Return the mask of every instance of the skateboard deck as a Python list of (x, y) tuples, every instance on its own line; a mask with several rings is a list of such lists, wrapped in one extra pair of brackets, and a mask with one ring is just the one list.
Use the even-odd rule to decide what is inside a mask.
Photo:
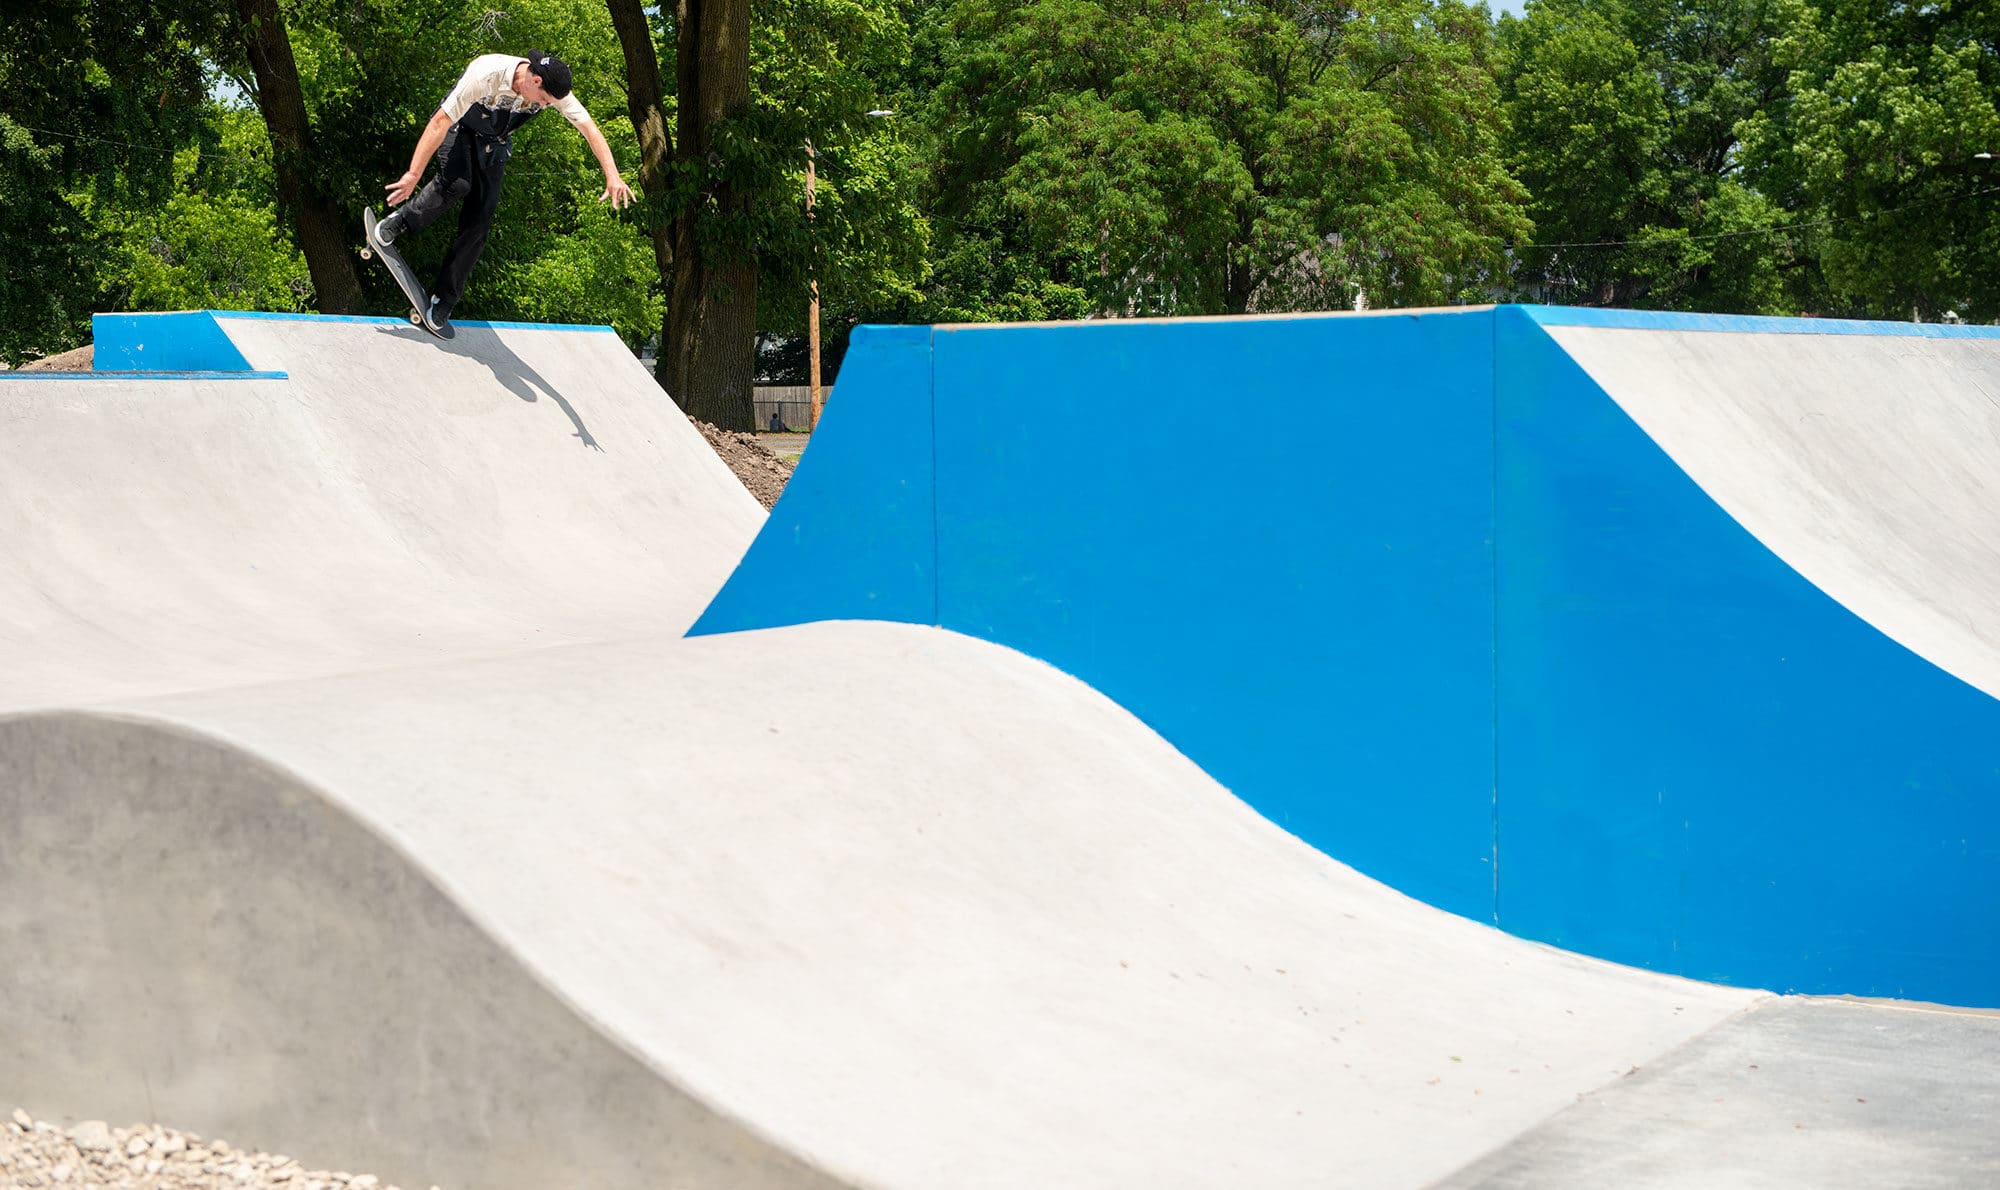
[(361, 256), (365, 260), (378, 255), (412, 305), (406, 317), (414, 325), (442, 339), (449, 339), (453, 336), (448, 333), (440, 334), (425, 323), (422, 312), (429, 299), (408, 263), (393, 245), (380, 242), (377, 233), (378, 220), (372, 207), (363, 207), (363, 221), (366, 244), (361, 250)]

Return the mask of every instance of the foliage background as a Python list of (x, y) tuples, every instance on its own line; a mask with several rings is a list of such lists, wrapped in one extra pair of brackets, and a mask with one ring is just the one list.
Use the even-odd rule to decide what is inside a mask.
[[(744, 225), (715, 231), (752, 247), (760, 270), (758, 319), (777, 373), (797, 372), (809, 281), (819, 282), (830, 360), (856, 321), (1032, 319), (1232, 312), (1512, 299), (1714, 311), (1990, 321), (2000, 317), (2000, 162), (1974, 156), (2000, 150), (2000, 3), (1966, 0), (1530, 0), (1520, 18), (1450, 0), (761, 0), (752, 10), (752, 110), (708, 167), (748, 181), (757, 197)], [(231, 4), (212, 0), (42, 0), (0, 12), (0, 242), (12, 283), (0, 289), (0, 359), (17, 362), (86, 342), (92, 311), (196, 307), (312, 310), (314, 292), (278, 201)], [(356, 215), (402, 170), (424, 122), (471, 56), (540, 46), (561, 53), (629, 176), (637, 173), (618, 43), (597, 0), (287, 0), (283, 5), (318, 148), (317, 181)], [(488, 251), (460, 312), (466, 317), (611, 324), (637, 349), (659, 328), (665, 297), (656, 261), (634, 218), (596, 201), (603, 182), (581, 138), (551, 116), (522, 130)], [(379, 269), (362, 270), (371, 310), (395, 315), (403, 302)], [(433, 269), (449, 237), (449, 220), (408, 246), (420, 273)], [(652, 14), (664, 74), (673, 78), (672, 6)], [(804, 217), (805, 144), (817, 151), (816, 210)]]

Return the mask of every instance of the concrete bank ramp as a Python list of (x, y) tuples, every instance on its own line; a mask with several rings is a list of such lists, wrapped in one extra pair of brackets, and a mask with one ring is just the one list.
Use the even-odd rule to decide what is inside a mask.
[(612, 332), (602, 329), (469, 324), (449, 346), (396, 321), (206, 314), (99, 316), (96, 366), (156, 369), (122, 374), (11, 374), (0, 384), (0, 709), (294, 677), (650, 632), (680, 633), (695, 618), (760, 526), (763, 513)]
[(759, 539), (696, 628), (703, 633), (856, 616), (938, 625), (1017, 648), (1082, 678), (1133, 712), (1240, 797), (1308, 842), (1415, 897), (1520, 935), (1660, 971), (1771, 989), (2000, 1004), (2000, 329), (1500, 307), (1353, 315), (1009, 326), (863, 328), (843, 366), (840, 396)]
[(0, 928), (32, 961), (0, 965), (0, 1083), (41, 1110), (193, 1121), (205, 1132), (354, 1162), (405, 1184), (492, 1187), (711, 1185), (1021, 1186), (1412, 1185), (1444, 1175), (1757, 999), (1541, 948), (1409, 900), (1313, 851), (1244, 806), (1121, 709), (1080, 683), (1014, 652), (930, 628), (830, 624), (717, 638), (569, 646), (513, 657), (26, 714), (0, 722)]

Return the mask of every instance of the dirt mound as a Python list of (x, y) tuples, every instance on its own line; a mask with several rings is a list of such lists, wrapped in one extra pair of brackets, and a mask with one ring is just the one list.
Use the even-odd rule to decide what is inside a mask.
[(771, 452), (750, 433), (726, 431), (707, 423), (692, 419), (717, 454), (767, 510), (776, 503), (793, 471), (794, 465)]
[(75, 349), (21, 364), (18, 371), (88, 371), (93, 369), (93, 345), (86, 345)]

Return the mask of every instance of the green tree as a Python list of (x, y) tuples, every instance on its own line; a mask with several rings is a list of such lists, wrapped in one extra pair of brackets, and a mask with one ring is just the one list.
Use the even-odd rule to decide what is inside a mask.
[[(908, 51), (904, 20), (889, 0), (788, 0), (759, 9), (748, 27), (747, 104), (722, 111), (701, 88), (730, 83), (704, 39), (727, 34), (721, 10), (661, 6), (658, 29), (637, 0), (608, 0), (626, 63), (630, 119), (639, 132), (640, 180), (647, 196), (638, 214), (668, 288), (659, 379), (693, 415), (728, 428), (750, 429), (754, 332), (759, 326), (792, 333), (804, 328), (809, 277), (817, 277), (836, 319), (849, 323), (854, 311), (910, 299), (923, 269), (924, 224), (916, 209), (909, 152), (896, 127), (869, 118)], [(802, 189), (807, 143), (817, 146), (822, 168), (815, 218), (805, 220)], [(747, 311), (733, 306), (746, 294), (754, 299)], [(670, 88), (661, 61), (671, 64)]]
[[(810, 282), (817, 279), (822, 302), (822, 324), (829, 337), (841, 335), (866, 313), (902, 308), (919, 299), (929, 245), (929, 226), (918, 205), (915, 112), (900, 84), (911, 52), (907, 19), (892, 0), (778, 0), (757, 10), (752, 29), (752, 91), (757, 139), (772, 168), (756, 233), (760, 279), (760, 329), (793, 335), (804, 333)], [(811, 144), (817, 160), (814, 210), (809, 222), (804, 216), (805, 145)]]
[(963, 33), (950, 19), (951, 0), (915, 0), (909, 19), (913, 34), (911, 58), (898, 93), (898, 107), (919, 117), (903, 124), (924, 167), (919, 203), (933, 239), (927, 278), (916, 301), (894, 311), (894, 316), (935, 323), (1078, 319), (1097, 309), (1092, 293), (1073, 279), (1089, 276), (1089, 260), (1080, 250), (1046, 252), (1031, 239), (1021, 218), (1009, 212), (1003, 189), (989, 180), (967, 183), (946, 163), (952, 143), (951, 104), (942, 101), (949, 79), (968, 55)]
[[(624, 68), (607, 12), (597, 0), (517, 0), (503, 9), (456, 0), (298, 0), (288, 8), (291, 39), (318, 146), (320, 179), (356, 223), (363, 204), (382, 208), (384, 185), (402, 172), (425, 124), (474, 56), (544, 47), (562, 55), (574, 68), (576, 94), (591, 112), (619, 160), (630, 167), (639, 157), (624, 110)], [(514, 152), (486, 251), (457, 311), (459, 318), (609, 324), (635, 347), (655, 331), (662, 297), (645, 265), (650, 257), (630, 225), (597, 200), (603, 180), (583, 140), (560, 116), (545, 113), (515, 133)], [(431, 279), (455, 231), (454, 212), (401, 246), (422, 279)], [(362, 274), (368, 310), (399, 315), (407, 303), (384, 269), (369, 267)]]
[(129, 307), (141, 309), (176, 309), (303, 310), (311, 289), (304, 260), (280, 229), (271, 208), (253, 205), (236, 195), (205, 196), (182, 193), (156, 209), (129, 214), (115, 224), (117, 238), (108, 245)]
[(1954, 0), (1912, 5), (1886, 0), (1775, 0), (1778, 30), (1771, 53), (1787, 74), (1786, 97), (1743, 120), (1744, 161), (1756, 184), (1806, 223), (1822, 281), (1820, 309), (1827, 313), (1896, 318), (1957, 313), (1983, 322), (2000, 316), (2000, 161), (1976, 160), (1977, 152), (2000, 152), (2000, 5)]
[(235, 0), (235, 21), (230, 28), (232, 43), (215, 42), (214, 51), (231, 56), (239, 49), (249, 68), (246, 81), (266, 124), (272, 145), (274, 172), (282, 203), (313, 277), (320, 310), (330, 313), (353, 313), (361, 309), (362, 295), (354, 259), (347, 250), (350, 238), (338, 198), (325, 183), (286, 21), (276, 0)]
[(675, 80), (672, 129), (668, 128), (667, 96), (649, 14), (640, 0), (606, 0), (626, 64), (630, 116), (643, 154), (640, 181), (646, 196), (640, 210), (669, 290), (658, 371), (662, 383), (691, 415), (729, 429), (751, 429), (757, 280), (751, 235), (759, 166), (750, 132), (749, 0), (680, 0), (659, 10), (673, 37), (668, 54)]
[(934, 99), (939, 217), (966, 220), (946, 237), (947, 260), (958, 252), (960, 238), (1030, 245), (1040, 264), (1015, 270), (1003, 303), (1064, 301), (1068, 287), (1087, 293), (1093, 309), (1121, 313), (1228, 313), (1347, 304), (1359, 289), (1375, 304), (1438, 302), (1482, 295), (1501, 264), (1505, 243), (1528, 233), (1523, 191), (1503, 167), (1489, 28), (1484, 12), (1449, 0), (1368, 0), (1354, 5), (1295, 0), (1234, 4), (1197, 0), (1165, 5), (1139, 0), (960, 0), (947, 11), (952, 30)]
[(219, 33), (221, 14), (166, 0), (44, 0), (40, 3), (0, 5), (0, 107), (0, 252), (8, 261), (10, 284), (0, 288), (0, 356), (12, 360), (57, 352), (88, 342), (91, 315), (102, 303), (110, 231), (103, 221), (111, 214), (157, 206), (173, 193), (175, 151), (213, 138), (198, 47)]
[(38, 143), (35, 135), (6, 115), (0, 113), (0, 250), (8, 258), (11, 283), (0, 287), (0, 360), (15, 363), (66, 350), (88, 341), (89, 319), (97, 289), (97, 231), (68, 199), (63, 177), (62, 150), (58, 142)]
[(1789, 214), (1747, 183), (1741, 167), (1737, 127), (1783, 95), (1783, 74), (1771, 61), (1769, 45), (1775, 26), (1768, 0), (1533, 0), (1524, 19), (1501, 20), (1502, 94), (1510, 117), (1509, 162), (1531, 192), (1536, 241), (1518, 253), (1517, 281), (1539, 297), (1596, 304), (1748, 312), (1785, 312), (1796, 300), (1811, 265), (1791, 239), (1771, 233)]
[(674, 263), (667, 296), (668, 321), (660, 355), (668, 367), (668, 385), (691, 415), (723, 428), (742, 431), (754, 428), (752, 395), (758, 274), (753, 249), (754, 204), (764, 169), (750, 131), (749, 0), (676, 0), (673, 10), (676, 84)]

